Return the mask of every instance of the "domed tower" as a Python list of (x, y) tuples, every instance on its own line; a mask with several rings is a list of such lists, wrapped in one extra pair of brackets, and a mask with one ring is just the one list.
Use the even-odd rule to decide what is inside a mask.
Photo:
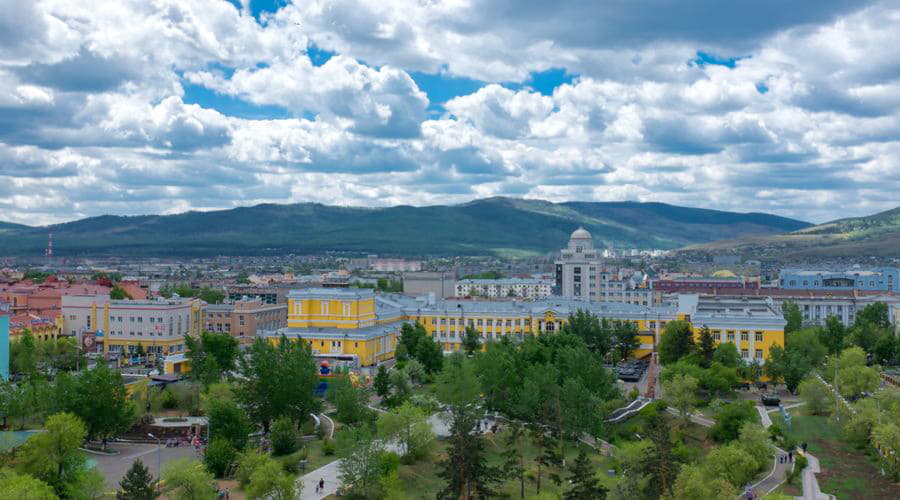
[(590, 233), (582, 227), (580, 227), (571, 234), (568, 246), (569, 249), (575, 253), (584, 253), (585, 251), (593, 249), (593, 240)]

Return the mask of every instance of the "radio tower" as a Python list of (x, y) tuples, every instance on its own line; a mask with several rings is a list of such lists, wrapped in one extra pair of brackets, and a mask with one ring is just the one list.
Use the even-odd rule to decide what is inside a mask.
[(52, 263), (53, 252), (52, 251), (52, 230), (50, 230), (48, 234), (48, 243), (46, 251), (45, 251), (47, 263), (46, 264), (49, 269)]

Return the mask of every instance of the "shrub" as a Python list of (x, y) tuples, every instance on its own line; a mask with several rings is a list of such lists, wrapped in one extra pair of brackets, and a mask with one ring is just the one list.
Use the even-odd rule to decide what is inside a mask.
[(757, 413), (752, 402), (748, 401), (741, 401), (727, 404), (715, 418), (716, 423), (710, 430), (710, 436), (715, 440), (719, 442), (725, 442), (734, 440), (738, 438), (740, 429), (745, 422), (752, 421), (754, 417)]
[(224, 477), (231, 463), (236, 459), (237, 453), (235, 449), (227, 439), (219, 437), (212, 440), (207, 447), (204, 457), (204, 461), (208, 470), (218, 478)]
[(266, 455), (262, 455), (251, 449), (238, 455), (236, 459), (238, 465), (236, 473), (236, 478), (241, 486), (244, 487), (249, 483), (252, 475), (256, 468), (267, 461), (268, 457)]
[(171, 389), (167, 388), (160, 393), (160, 405), (165, 409), (169, 409), (169, 410), (178, 408), (178, 399)]
[(327, 456), (331, 456), (335, 454), (336, 450), (336, 446), (333, 440), (327, 439), (323, 442), (322, 449), (323, 455)]
[(294, 427), (293, 421), (288, 417), (281, 417), (272, 424), (271, 431), (272, 450), (274, 455), (286, 455), (294, 452), (297, 448), (297, 436)]

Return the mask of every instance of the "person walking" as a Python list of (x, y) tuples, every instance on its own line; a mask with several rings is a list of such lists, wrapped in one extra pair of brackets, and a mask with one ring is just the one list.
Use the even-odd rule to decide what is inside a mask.
[(789, 463), (792, 463), (793, 461), (793, 455), (792, 451), (789, 451), (788, 454), (788, 459)]
[(324, 478), (320, 478), (319, 485), (318, 483), (319, 492), (324, 493), (324, 487), (325, 485)]

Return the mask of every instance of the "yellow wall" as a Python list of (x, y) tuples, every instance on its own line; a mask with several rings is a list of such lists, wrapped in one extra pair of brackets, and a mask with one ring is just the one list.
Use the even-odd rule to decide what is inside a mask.
[(293, 328), (329, 328), (356, 329), (375, 325), (375, 299), (371, 298), (360, 300), (342, 300), (298, 299), (288, 298), (288, 327)]
[[(316, 337), (312, 334), (302, 340), (310, 345), (311, 349), (322, 355), (357, 355), (361, 366), (367, 366), (393, 358), (397, 341), (397, 334), (392, 332), (381, 336), (366, 340), (358, 340), (347, 338), (339, 339)], [(378, 354), (378, 339), (386, 338), (386, 348), (383, 353)], [(279, 342), (280, 337), (273, 336), (268, 339), (273, 343)]]

